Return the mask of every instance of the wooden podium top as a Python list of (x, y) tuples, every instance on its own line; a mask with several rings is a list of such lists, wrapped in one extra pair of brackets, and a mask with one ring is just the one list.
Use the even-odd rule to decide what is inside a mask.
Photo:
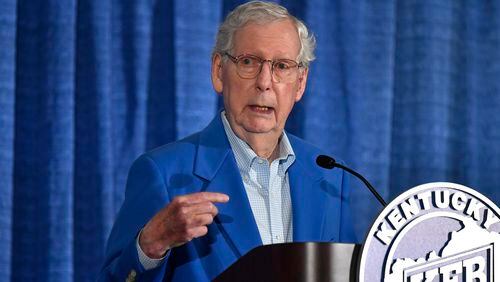
[(241, 258), (213, 280), (217, 282), (234, 281), (298, 281), (304, 282), (321, 281), (330, 281), (337, 282), (356, 281), (358, 258), (361, 249), (361, 245), (354, 244), (334, 243), (325, 243), (308, 242), (304, 243), (289, 243), (260, 246), (252, 250)]

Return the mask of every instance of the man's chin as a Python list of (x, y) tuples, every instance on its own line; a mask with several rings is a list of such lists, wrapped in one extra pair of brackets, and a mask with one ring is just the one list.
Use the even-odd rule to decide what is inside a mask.
[(272, 126), (266, 125), (268, 126), (258, 125), (253, 125), (249, 126), (245, 126), (245, 130), (249, 133), (256, 134), (266, 134), (273, 133), (275, 128)]

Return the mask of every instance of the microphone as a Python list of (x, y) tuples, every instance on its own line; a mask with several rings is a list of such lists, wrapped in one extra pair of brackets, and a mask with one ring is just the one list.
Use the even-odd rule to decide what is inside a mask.
[(340, 168), (346, 171), (355, 176), (362, 181), (371, 192), (384, 207), (388, 206), (387, 205), (387, 204), (381, 196), (375, 189), (362, 175), (351, 169), (350, 168), (336, 162), (334, 158), (324, 155), (319, 155), (316, 160), (316, 163), (321, 167), (327, 169), (332, 169), (336, 167)]

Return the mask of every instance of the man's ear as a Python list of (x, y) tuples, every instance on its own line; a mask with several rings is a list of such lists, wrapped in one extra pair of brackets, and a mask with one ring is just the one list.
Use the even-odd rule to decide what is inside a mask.
[(221, 94), (223, 89), (222, 68), (222, 58), (220, 54), (216, 53), (212, 56), (211, 74), (212, 84), (214, 89), (217, 93)]
[(309, 68), (307, 67), (308, 68), (304, 68), (300, 74), (299, 74), (297, 91), (295, 99), (295, 102), (298, 102), (302, 97), (304, 93), (306, 86), (308, 76), (308, 72)]

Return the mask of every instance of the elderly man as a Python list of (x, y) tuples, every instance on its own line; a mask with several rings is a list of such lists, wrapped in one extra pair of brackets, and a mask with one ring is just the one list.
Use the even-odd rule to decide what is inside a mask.
[(303, 96), (307, 80), (309, 63), (313, 60), (314, 39), (302, 22), (290, 15), (286, 9), (278, 5), (264, 2), (250, 2), (238, 7), (227, 16), (218, 33), (212, 59), (212, 80), (214, 89), (223, 96), (224, 108), (204, 130), (179, 141), (161, 147), (143, 155), (133, 164), (128, 177), (125, 199), (109, 239), (105, 263), (100, 276), (100, 280), (118, 280), (133, 279), (177, 281), (206, 281), (214, 278), (252, 248), (265, 244), (307, 241), (355, 242), (350, 221), (346, 177), (341, 170), (326, 171), (315, 164), (315, 159), (321, 152), (315, 147), (283, 131), (286, 121), (293, 107)]

